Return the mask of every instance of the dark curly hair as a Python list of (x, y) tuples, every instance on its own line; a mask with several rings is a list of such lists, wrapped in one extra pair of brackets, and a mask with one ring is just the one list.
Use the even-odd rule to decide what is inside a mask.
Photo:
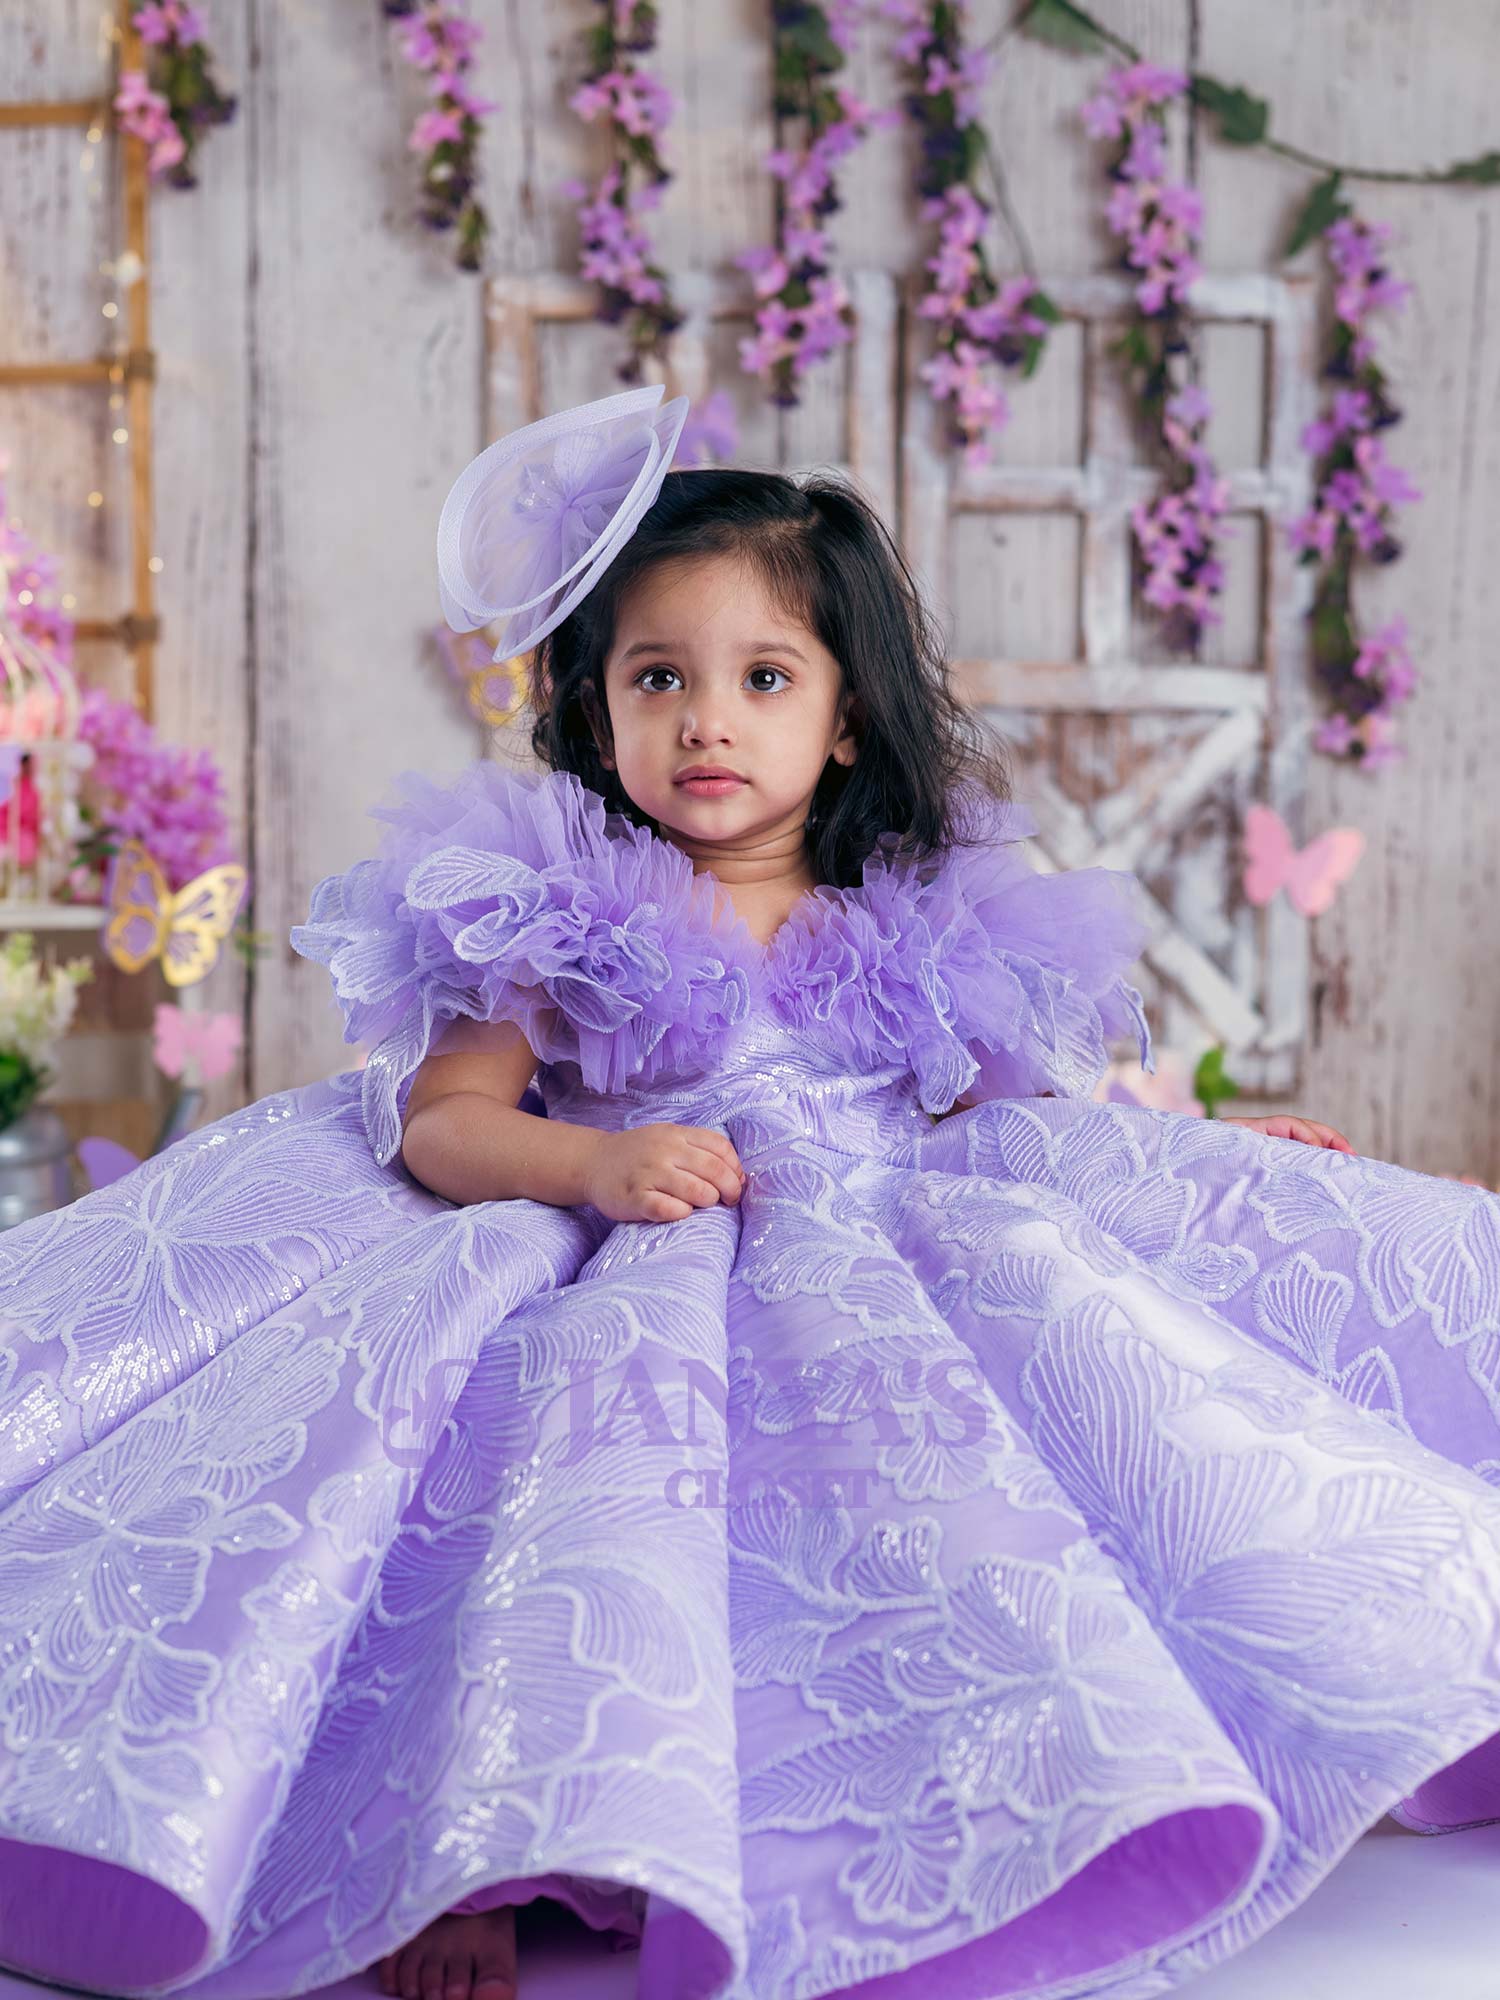
[(588, 716), (591, 703), (607, 728), (604, 670), (623, 594), (650, 569), (683, 559), (732, 556), (752, 564), (777, 604), (815, 634), (839, 664), (858, 750), (852, 767), (827, 761), (808, 812), (808, 862), (819, 884), (858, 886), (866, 858), (881, 844), (925, 861), (966, 839), (953, 794), (956, 782), (966, 778), (1000, 801), (1011, 796), (1004, 746), (953, 689), (941, 638), (906, 563), (876, 512), (852, 485), (832, 475), (716, 467), (672, 471), (635, 531), (592, 590), (535, 650), (532, 674), (532, 749), (545, 766), (570, 771), (636, 824), (657, 831), (602, 762)]

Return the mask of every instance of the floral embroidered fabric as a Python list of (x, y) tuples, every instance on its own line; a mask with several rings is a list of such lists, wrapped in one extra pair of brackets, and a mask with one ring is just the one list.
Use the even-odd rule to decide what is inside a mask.
[[(860, 890), (816, 891), (763, 952), (654, 835), (609, 825), (581, 786), (477, 777), (421, 794), (382, 857), (321, 888), (301, 944), (329, 964), (353, 1034), (386, 1050), (382, 1065), (264, 1099), (181, 1142), (113, 1187), (0, 1236), (0, 1964), (97, 1993), (259, 2000), (317, 1989), (371, 1964), (444, 1910), (552, 1894), (637, 1952), (644, 2000), (990, 2000), (1017, 1993), (1147, 2000), (1235, 1953), (1297, 1905), (1382, 1814), (1431, 1833), (1500, 1819), (1500, 1197), (1177, 1114), (1089, 1100), (1106, 1044), (1137, 1012), (1124, 976), (1140, 935), (1120, 879), (1030, 874), (1020, 812), (994, 809), (995, 840), (926, 871), (876, 863)], [(517, 1199), (455, 1208), (414, 1183), (393, 1158), (402, 1090), (436, 1027), (453, 1018), (520, 1019), (547, 1037), (538, 1084), (549, 1114), (608, 1129), (659, 1119), (726, 1130), (751, 1177), (741, 1203), (649, 1225)], [(987, 1100), (933, 1123), (966, 1090)]]

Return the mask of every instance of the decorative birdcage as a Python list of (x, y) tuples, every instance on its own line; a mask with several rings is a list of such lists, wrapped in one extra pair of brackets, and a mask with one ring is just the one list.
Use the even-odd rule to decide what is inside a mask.
[(66, 902), (60, 898), (83, 827), (78, 801), (82, 773), (93, 760), (93, 749), (79, 737), (80, 700), (76, 679), (68, 667), (21, 631), (0, 609), (0, 929), (34, 927), (77, 928), (98, 926), (100, 907)]

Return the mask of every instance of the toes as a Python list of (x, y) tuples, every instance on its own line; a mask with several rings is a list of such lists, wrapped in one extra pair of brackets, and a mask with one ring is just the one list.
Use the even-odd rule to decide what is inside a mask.
[(514, 1908), (503, 1906), (490, 1913), (489, 1928), (475, 1954), (476, 1976), (471, 2000), (517, 2000), (517, 1964)]
[(422, 2000), (444, 2000), (445, 1974), (445, 1961), (441, 1955), (430, 1953), (422, 1961), (420, 1994)]
[(402, 1953), (399, 1970), (399, 1987), (401, 2000), (422, 2000), (420, 1980), (422, 1959), (419, 1953), (410, 1949)]
[(471, 1954), (461, 1954), (456, 1957), (450, 1954), (446, 1962), (446, 1981), (439, 1996), (439, 2000), (470, 2000), (476, 1989), (474, 1979), (474, 1962)]

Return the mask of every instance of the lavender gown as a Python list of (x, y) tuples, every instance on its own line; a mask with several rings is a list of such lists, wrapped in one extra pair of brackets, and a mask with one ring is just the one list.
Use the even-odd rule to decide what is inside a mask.
[[(268, 1098), (192, 1136), (113, 1187), (0, 1239), (0, 1963), (110, 1995), (292, 1996), (365, 1968), (446, 1909), (553, 1894), (638, 1952), (644, 2000), (989, 2000), (1020, 1993), (1146, 2000), (1224, 1959), (1286, 1915), (1385, 1812), (1429, 1833), (1500, 1819), (1500, 1199), (1481, 1191), (1193, 1118), (1089, 1100), (1110, 1037), (1138, 1012), (1123, 976), (1142, 940), (1125, 876), (1031, 874), (1019, 810), (990, 809), (989, 843), (925, 870), (878, 854), (858, 890), (814, 892), (763, 950), (672, 846), (611, 818), (577, 780), (474, 769), (451, 791), (415, 783), (375, 858), (322, 885), (297, 948), (330, 966), (352, 1038), (380, 1042), (366, 1070)], [(668, 1120), (725, 1129), (751, 1176), (743, 1201), (648, 1225), (516, 1199), (455, 1208), (409, 1180), (395, 1159), (405, 1083), (436, 1032), (459, 1015), (521, 1020), (549, 1114), (605, 1128)], [(988, 1100), (939, 1123), (928, 1115), (979, 1091)]]

